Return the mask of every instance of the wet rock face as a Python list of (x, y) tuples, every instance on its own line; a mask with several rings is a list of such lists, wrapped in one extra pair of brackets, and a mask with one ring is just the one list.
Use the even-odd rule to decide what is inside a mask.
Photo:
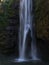
[[(18, 48), (17, 42), (18, 44), (18, 39), (19, 25), (19, 0), (15, 0), (15, 2), (13, 2), (11, 6), (9, 7), (11, 8), (8, 8), (7, 14), (8, 12), (7, 17), (8, 15), (7, 21), (8, 19), (8, 25), (4, 28), (2, 27), (0, 34), (0, 48), (1, 48), (3, 53), (5, 53), (9, 52), (7, 53), (12, 52), (16, 49), (15, 48)], [(34, 25), (37, 39), (38, 38), (45, 39), (49, 40), (49, 24), (48, 26), (49, 18), (49, 14), (48, 16), (49, 12), (49, 1), (47, 0), (41, 0), (37, 1), (39, 0), (34, 0), (34, 8), (35, 20)], [(18, 50), (19, 49), (17, 49), (17, 50)]]
[[(6, 9), (7, 13), (6, 14), (8, 18), (7, 21), (8, 19), (8, 25), (6, 27), (2, 27), (2, 29), (0, 29), (1, 33), (0, 31), (0, 51), (3, 53), (8, 53), (6, 54), (10, 53), (15, 52), (15, 48), (19, 47), (17, 45), (18, 41), (18, 37), (19, 25), (19, 5), (18, 1), (15, 1), (15, 3), (14, 1), (8, 9), (8, 12)], [(3, 22), (4, 22), (4, 21), (3, 20)], [(16, 51), (17, 51), (17, 50), (16, 49)]]
[(35, 2), (35, 18), (36, 24), (35, 22), (36, 26), (36, 29), (37, 37), (44, 39), (45, 39), (49, 40), (49, 30), (48, 32), (49, 28), (49, 24), (48, 26), (49, 22), (48, 24), (49, 20), (49, 1), (47, 0), (48, 1), (44, 0), (38, 0), (40, 1), (36, 0), (38, 1), (34, 0)]
[(49, 22), (48, 24), (49, 20), (49, 14), (48, 16), (49, 12), (49, 3), (48, 5), (49, 1), (47, 0), (48, 1), (44, 0), (38, 0), (40, 1), (35, 0), (35, 26), (36, 24), (35, 29), (36, 29), (35, 32), (36, 30), (36, 35), (37, 43), (38, 51), (40, 52), (41, 56), (41, 58), (47, 61), (48, 59), (49, 61), (49, 50), (48, 52), (49, 48), (49, 33), (48, 28), (49, 30), (49, 24), (48, 26)]

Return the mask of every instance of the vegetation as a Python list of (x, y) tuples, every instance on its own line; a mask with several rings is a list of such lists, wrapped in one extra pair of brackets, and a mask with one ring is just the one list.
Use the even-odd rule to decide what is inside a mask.
[(49, 40), (49, 0), (35, 0), (35, 19), (36, 23), (35, 21), (36, 25), (36, 29), (37, 37), (42, 39), (46, 39)]
[(9, 9), (12, 9), (10, 7), (12, 3), (13, 0), (11, 0), (7, 2), (5, 1), (4, 3), (3, 1), (0, 9), (0, 28), (4, 28), (5, 27), (9, 24), (8, 21), (8, 13)]
[[(10, 49), (13, 48), (14, 45), (14, 43), (12, 43), (12, 41), (14, 41), (14, 40), (11, 40), (14, 39), (14, 37), (12, 37), (14, 31), (13, 32), (12, 31), (10, 32), (10, 30), (7, 30), (7, 27), (10, 26), (10, 23), (11, 21), (10, 21), (10, 17), (12, 19), (11, 17), (14, 17), (14, 15), (16, 11), (15, 10), (12, 5), (13, 5), (14, 2), (14, 0), (10, 0), (8, 2), (3, 2), (0, 8), (0, 48), (1, 48), (1, 52), (6, 53), (9, 51), (11, 52), (12, 50), (9, 50), (9, 47)], [(11, 39), (11, 37), (13, 38)], [(11, 42), (10, 42), (11, 41)], [(9, 42), (10, 42), (10, 43)], [(10, 45), (9, 45), (10, 44)], [(10, 48), (11, 47), (11, 48)]]
[[(2, 3), (2, 6), (0, 7), (0, 48), (2, 47), (4, 49), (3, 52), (5, 52), (6, 53), (7, 52), (7, 49), (9, 51), (9, 46), (13, 48), (14, 42), (13, 42), (14, 36), (11, 35), (14, 35), (13, 32), (9, 31), (6, 30), (6, 27), (10, 26), (11, 24), (10, 24), (10, 20), (16, 17), (18, 17), (18, 9), (19, 7), (17, 6), (19, 4), (19, 0), (9, 0), (8, 2), (4, 2), (4, 3)], [(36, 27), (36, 35), (37, 35), (37, 38), (46, 39), (49, 40), (49, 0), (34, 0), (34, 5), (35, 5), (35, 8), (34, 8), (35, 10), (34, 11), (35, 11), (35, 24), (36, 26), (35, 27)], [(16, 29), (18, 29), (18, 26), (17, 23), (16, 24), (14, 24), (14, 22), (12, 21), (13, 22), (13, 25), (16, 25)], [(7, 39), (8, 41), (10, 40), (11, 42), (10, 42), (10, 45), (8, 45)], [(10, 39), (9, 36), (13, 39)], [(16, 18), (16, 21), (18, 22)], [(16, 31), (16, 34), (17, 34), (17, 31)], [(6, 48), (6, 51), (5, 51)], [(16, 6), (15, 5), (16, 4)], [(17, 7), (16, 6), (17, 6)], [(17, 9), (16, 8), (17, 8)], [(14, 28), (15, 29), (15, 28)], [(8, 39), (9, 39), (9, 40)], [(12, 41), (11, 40), (12, 40)], [(13, 43), (12, 42), (13, 42)]]

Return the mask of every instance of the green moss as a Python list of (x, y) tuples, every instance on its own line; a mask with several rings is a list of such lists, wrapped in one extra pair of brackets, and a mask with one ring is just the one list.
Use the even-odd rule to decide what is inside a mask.
[[(38, 0), (40, 1), (37, 0), (38, 1), (34, 3), (36, 4), (35, 7), (35, 16), (36, 20), (35, 18), (36, 23), (36, 27), (37, 37), (44, 39), (42, 38), (44, 38), (49, 40), (49, 33), (48, 28), (49, 30), (49, 24), (48, 26), (49, 22), (49, 1), (47, 0)], [(35, 0), (35, 1), (36, 1), (36, 0)]]

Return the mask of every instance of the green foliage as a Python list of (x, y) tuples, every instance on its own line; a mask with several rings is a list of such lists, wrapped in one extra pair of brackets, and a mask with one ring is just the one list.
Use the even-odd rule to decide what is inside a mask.
[(38, 0), (40, 1), (36, 0), (39, 1), (34, 4), (36, 4), (35, 7), (35, 16), (36, 20), (35, 18), (36, 22), (36, 29), (37, 37), (44, 39), (48, 39), (49, 41), (49, 30), (48, 32), (49, 28), (49, 24), (48, 26), (49, 22), (49, 1), (47, 0)]
[[(9, 35), (14, 36), (10, 34), (12, 33), (14, 32), (7, 31), (6, 28), (8, 25), (9, 27), (9, 21), (10, 23), (9, 18), (12, 17), (15, 13), (15, 9), (14, 11), (12, 7), (13, 3), (14, 0), (9, 0), (8, 2), (4, 2), (2, 5), (2, 6), (0, 10), (0, 48), (3, 50), (0, 50), (4, 53), (6, 53), (10, 51), (10, 52), (14, 50), (9, 50), (9, 46), (11, 49), (14, 45), (14, 43), (9, 41), (11, 38), (8, 37), (11, 36)], [(11, 42), (10, 43), (10, 44), (7, 43)], [(15, 37), (11, 37), (13, 38)], [(13, 41), (13, 40), (12, 39), (12, 41)], [(13, 46), (12, 47), (12, 45), (13, 45)]]
[[(3, 12), (1, 13), (0, 11), (0, 27), (4, 28), (5, 27), (9, 24), (8, 19), (8, 12), (12, 11), (10, 5), (11, 7), (11, 5), (13, 1), (14, 0), (10, 0), (7, 2), (2, 3), (2, 8), (1, 8)], [(10, 13), (10, 15), (11, 15), (11, 14)]]

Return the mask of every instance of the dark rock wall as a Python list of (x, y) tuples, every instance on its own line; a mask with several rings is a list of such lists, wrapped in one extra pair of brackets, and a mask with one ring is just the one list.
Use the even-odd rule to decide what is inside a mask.
[(49, 0), (34, 0), (35, 4), (34, 5), (35, 19), (35, 27), (36, 35), (37, 43), (38, 51), (40, 52), (41, 56), (41, 58), (47, 61), (49, 60)]
[[(2, 12), (3, 14), (0, 13), (0, 22), (3, 21), (2, 26), (0, 25), (0, 49), (2, 53), (9, 53), (9, 52), (12, 52), (15, 51), (16, 48), (18, 48), (17, 42), (18, 43), (18, 31), (19, 31), (19, 0), (15, 0), (15, 1), (13, 1), (13, 3), (10, 6), (9, 8), (6, 9), (7, 14), (5, 14), (5, 17), (3, 17), (4, 16), (4, 10), (2, 10)], [(34, 3), (33, 4), (34, 4), (34, 11), (33, 11), (34, 13), (33, 14), (34, 14), (34, 24), (33, 24), (35, 28), (35, 31), (36, 33), (35, 34), (36, 34), (36, 38), (37, 38), (37, 40), (40, 40), (40, 39), (43, 40), (44, 39), (44, 40), (48, 40), (49, 41), (49, 0), (34, 0)], [(42, 44), (40, 45), (39, 43), (38, 44), (42, 49), (44, 48), (40, 46), (43, 46)], [(45, 43), (45, 42), (44, 42), (45, 43), (45, 46), (44, 46), (46, 48), (46, 43), (47, 43), (47, 47), (49, 43), (47, 43), (47, 42)], [(2, 20), (1, 15), (2, 15), (3, 18), (3, 20)], [(5, 25), (6, 22), (8, 23)], [(4, 21), (6, 21), (5, 24)], [(39, 42), (44, 43), (40, 41)], [(1, 12), (1, 9), (0, 9)], [(1, 24), (1, 23), (0, 23)], [(4, 25), (3, 24), (4, 24)], [(38, 42), (38, 41), (37, 42)]]
[[(7, 6), (4, 5), (5, 6), (5, 8), (3, 9), (3, 6), (2, 9), (4, 12), (2, 13), (0, 12), (1, 15), (0, 15), (0, 23), (2, 24), (0, 25), (0, 50), (2, 53), (12, 53), (12, 52), (15, 52), (15, 48), (18, 48), (18, 46), (17, 46), (18, 44), (17, 43), (18, 43), (18, 31), (19, 31), (19, 2), (15, 0), (15, 1), (12, 2), (10, 6), (7, 5)], [(2, 20), (2, 22), (1, 22), (2, 17), (6, 17)], [(6, 9), (6, 7), (9, 7)], [(5, 22), (5, 20), (7, 21)], [(2, 23), (2, 22), (4, 22)], [(9, 22), (7, 23), (7, 22)], [(5, 24), (6, 23), (6, 25)], [(4, 14), (5, 13), (5, 14)], [(3, 15), (2, 14), (3, 14)], [(2, 26), (1, 25), (2, 25)], [(4, 25), (4, 26), (3, 25)], [(16, 51), (17, 51), (17, 50)]]
[(35, 0), (35, 22), (36, 26), (35, 24), (36, 28), (37, 37), (40, 38), (49, 40), (49, 0), (36, 0), (38, 1)]

